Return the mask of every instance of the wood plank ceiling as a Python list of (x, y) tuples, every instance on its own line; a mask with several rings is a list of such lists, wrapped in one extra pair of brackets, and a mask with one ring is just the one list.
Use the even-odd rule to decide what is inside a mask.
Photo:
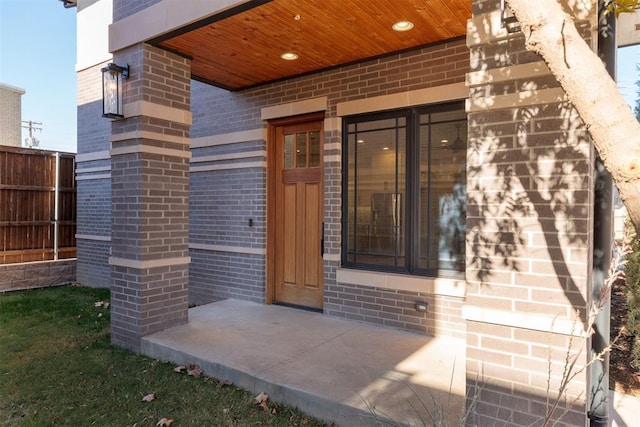
[[(256, 6), (221, 19), (214, 17), (150, 42), (160, 47), (192, 58), (192, 77), (232, 90), (236, 90), (312, 72), (466, 35), (466, 21), (471, 17), (471, 0), (274, 0), (255, 2)], [(404, 20), (411, 21), (415, 27), (405, 32), (392, 31), (392, 24)], [(282, 60), (281, 55), (287, 52), (298, 54), (297, 60)]]

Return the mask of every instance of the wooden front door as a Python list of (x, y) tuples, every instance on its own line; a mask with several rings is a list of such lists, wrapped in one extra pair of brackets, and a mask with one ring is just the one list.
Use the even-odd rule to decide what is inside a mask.
[(275, 220), (273, 235), (274, 302), (289, 304), (313, 308), (322, 308), (323, 296), (323, 265), (322, 261), (323, 227), (323, 119), (300, 123), (286, 124), (273, 128), (275, 165), (274, 183), (275, 205), (271, 211)]

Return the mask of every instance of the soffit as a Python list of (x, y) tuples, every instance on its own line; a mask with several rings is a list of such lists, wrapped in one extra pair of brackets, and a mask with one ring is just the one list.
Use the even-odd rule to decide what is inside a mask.
[[(251, 2), (241, 10), (222, 16), (209, 18), (150, 41), (154, 45), (192, 59), (192, 78), (236, 90), (384, 55), (466, 35), (466, 22), (471, 16), (471, 2), (466, 0), (273, 0)], [(406, 32), (394, 32), (391, 25), (400, 20), (412, 21), (415, 28)], [(298, 60), (286, 61), (280, 57), (285, 51), (298, 54)]]

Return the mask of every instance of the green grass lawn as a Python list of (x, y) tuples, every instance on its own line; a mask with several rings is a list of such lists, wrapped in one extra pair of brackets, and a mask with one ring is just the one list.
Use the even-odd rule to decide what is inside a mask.
[[(70, 426), (155, 426), (163, 418), (174, 420), (171, 426), (247, 426), (262, 425), (285, 426), (319, 426), (323, 424), (295, 410), (269, 402), (269, 414), (255, 404), (253, 394), (210, 378), (198, 378), (174, 372), (174, 366), (109, 345), (109, 307), (96, 307), (95, 303), (109, 300), (109, 290), (78, 287), (61, 287), (0, 294), (0, 425), (41, 426), (49, 425)], [(155, 401), (143, 402), (143, 396), (155, 392)]]

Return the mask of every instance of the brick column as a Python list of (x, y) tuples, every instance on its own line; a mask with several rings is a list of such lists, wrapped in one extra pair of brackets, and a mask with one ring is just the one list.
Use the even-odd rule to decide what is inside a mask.
[[(469, 118), (467, 252), (467, 300), (463, 311), (467, 329), (467, 404), (476, 406), (476, 416), (468, 424), (525, 426), (539, 425), (549, 410), (547, 393), (552, 404), (555, 399), (566, 363), (566, 354), (577, 355), (576, 371), (586, 365), (589, 341), (580, 337), (590, 297), (593, 214), (593, 148), (585, 128), (557, 82), (539, 57), (525, 50), (523, 35), (519, 32), (509, 34), (501, 25), (499, 0), (474, 0), (467, 43), (470, 49), (471, 69), (467, 79), (470, 89)], [(567, 389), (568, 406), (562, 401), (553, 418), (561, 425), (583, 425), (587, 423), (589, 376), (586, 370), (572, 380)], [(593, 14), (577, 15), (578, 22), (587, 38)]]
[(188, 222), (189, 180), (190, 74), (190, 61), (178, 56), (145, 44), (139, 44), (117, 53), (113, 61), (118, 64), (129, 63), (131, 76), (125, 82), (124, 105), (125, 119), (112, 122), (111, 144), (112, 222), (111, 233), (112, 251), (109, 261), (111, 273), (111, 339), (114, 344), (139, 352), (141, 336), (187, 322), (188, 296)]

